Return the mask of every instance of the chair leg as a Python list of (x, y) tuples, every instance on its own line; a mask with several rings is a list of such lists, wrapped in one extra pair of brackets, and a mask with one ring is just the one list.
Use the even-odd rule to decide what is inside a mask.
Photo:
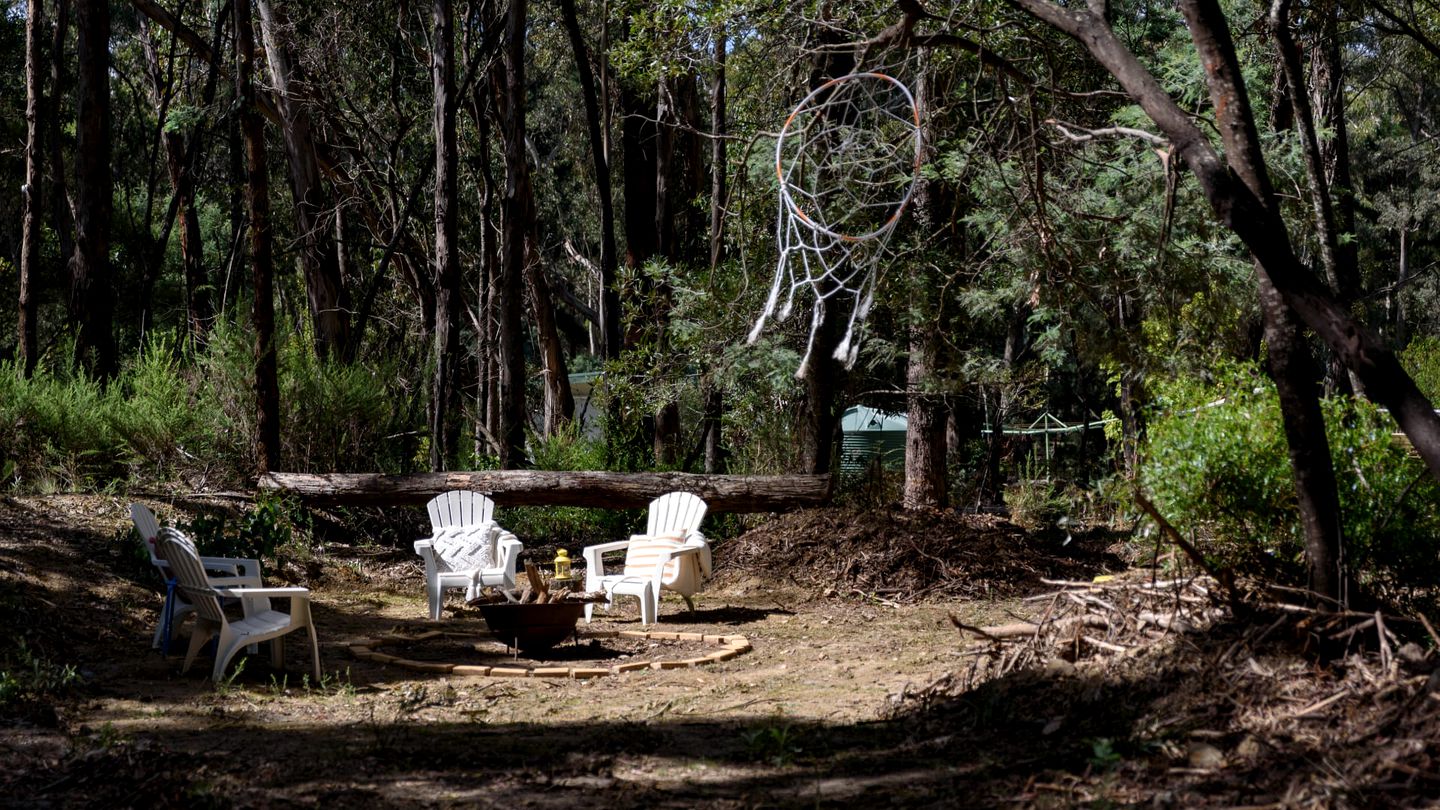
[(228, 627), (221, 629), (221, 636), (217, 645), (215, 663), (212, 673), (212, 681), (220, 682), (230, 662), (239, 651), (241, 647), (246, 646), (245, 636), (236, 636), (231, 634)]
[(430, 619), (437, 621), (441, 618), (441, 613), (443, 608), (444, 596), (443, 588), (438, 585), (429, 590), (429, 603)]
[(307, 623), (306, 628), (309, 638), (312, 650), (312, 660), (316, 687), (318, 687), (322, 678), (322, 673), (318, 649), (318, 637), (313, 623)]
[(271, 640), (270, 644), (271, 648), (271, 653), (272, 667), (276, 670), (283, 670), (285, 664), (284, 641), (283, 635)]
[(647, 583), (645, 589), (639, 596), (642, 625), (648, 625), (656, 623), (658, 614), (658, 602), (652, 585)]
[(174, 614), (176, 581), (172, 578), (166, 578), (166, 592), (158, 625), (152, 641), (152, 648), (161, 649), (163, 657), (168, 657), (170, 643), (173, 633), (173, 612)]
[(219, 626), (215, 622), (198, 617), (191, 634), (190, 641), (185, 660), (182, 669), (182, 674), (187, 673), (192, 665), (197, 655), (209, 640), (215, 636)]

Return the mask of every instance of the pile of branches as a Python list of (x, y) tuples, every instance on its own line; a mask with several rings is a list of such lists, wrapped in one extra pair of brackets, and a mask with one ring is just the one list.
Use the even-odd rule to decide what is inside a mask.
[[(1440, 798), (1440, 635), (1426, 618), (1292, 604), (1276, 597), (1293, 593), (1243, 582), (1236, 585), (1245, 598), (1237, 604), (1230, 589), (1204, 574), (1173, 580), (1052, 581), (1055, 591), (1026, 599), (1035, 612), (1003, 624), (973, 627), (951, 616), (966, 643), (967, 664), (928, 683), (892, 696), (890, 715), (954, 728), (994, 726), (993, 716), (982, 723), (975, 706), (1000, 707), (1006, 726), (1047, 737), (1054, 750), (1084, 745), (1084, 735), (1121, 739), (1132, 754), (1119, 772), (1127, 775), (1051, 771), (1046, 785), (1079, 803), (1101, 795), (1114, 802), (1143, 804), (1163, 793), (1180, 805), (1214, 801), (1306, 807), (1402, 805)], [(1084, 731), (1075, 731), (1067, 718), (1085, 717)]]
[(1042, 606), (1037, 619), (984, 627), (967, 626), (951, 613), (950, 620), (962, 634), (969, 633), (991, 643), (966, 651), (973, 660), (960, 686), (964, 689), (1011, 672), (1055, 660), (1073, 662), (1130, 656), (1170, 637), (1203, 632), (1227, 614), (1217, 598), (1217, 584), (1209, 575), (1165, 580), (1123, 581), (1103, 576), (1095, 582), (1041, 580), (1062, 589), (1025, 598), (1022, 602)]

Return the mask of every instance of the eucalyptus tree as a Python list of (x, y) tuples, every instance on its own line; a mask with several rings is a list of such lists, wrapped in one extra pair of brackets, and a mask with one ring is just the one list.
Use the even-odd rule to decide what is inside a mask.
[(75, 206), (76, 248), (70, 264), (70, 317), (77, 326), (75, 349), (76, 360), (96, 377), (107, 378), (116, 372), (118, 360), (114, 328), (115, 283), (110, 255), (111, 216), (113, 210), (111, 164), (110, 10), (108, 0), (79, 0), (76, 9), (77, 50), (76, 167)]
[(22, 244), (18, 283), (18, 345), (23, 372), (28, 376), (33, 373), (38, 357), (37, 323), (38, 298), (33, 291), (38, 280), (40, 261), (41, 225), (39, 216), (41, 161), (41, 132), (43, 124), (40, 113), (42, 90), (42, 12), (40, 0), (28, 0), (26, 7), (25, 48), (25, 169), (21, 187), (22, 207)]
[(271, 227), (268, 168), (266, 162), (264, 127), (257, 104), (253, 73), (256, 52), (249, 0), (233, 0), (235, 39), (234, 82), (245, 151), (245, 197), (248, 226), (251, 275), (251, 321), (254, 332), (256, 432), (255, 458), (259, 473), (280, 469), (280, 404), (277, 351), (275, 340), (273, 241)]

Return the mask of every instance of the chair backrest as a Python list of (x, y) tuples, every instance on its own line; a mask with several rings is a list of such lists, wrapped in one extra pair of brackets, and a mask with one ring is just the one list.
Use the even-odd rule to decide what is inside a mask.
[(675, 531), (686, 531), (698, 529), (707, 511), (707, 504), (698, 496), (688, 492), (672, 492), (655, 499), (649, 504), (646, 535), (656, 536)]
[(476, 525), (493, 520), (494, 503), (490, 498), (481, 493), (465, 490), (443, 492), (428, 502), (427, 507), (433, 530), (462, 525)]
[(223, 624), (226, 620), (214, 590), (210, 585), (198, 553), (192, 541), (178, 530), (168, 527), (160, 529), (158, 536), (158, 551), (175, 575), (181, 590), (200, 616)]
[(131, 503), (130, 508), (132, 522), (140, 535), (149, 552), (152, 564), (165, 573), (167, 567), (163, 558), (158, 554), (157, 539), (160, 529), (158, 520), (152, 511), (144, 505), (139, 503)]

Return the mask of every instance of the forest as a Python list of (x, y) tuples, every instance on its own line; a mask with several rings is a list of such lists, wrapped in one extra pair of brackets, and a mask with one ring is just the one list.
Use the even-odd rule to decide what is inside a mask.
[[(1422, 740), (1434, 728), (1440, 555), (1440, 186), (1440, 8), (1427, 0), (1017, 0), (757, 3), (746, 0), (485, 0), (340, 4), (287, 0), (4, 0), (0, 30), (0, 364), (0, 550), (0, 718), (68, 704), (107, 676), (77, 677), (69, 659), (128, 642), (105, 634), (49, 643), (31, 628), (45, 604), (32, 568), (59, 569), (30, 546), (48, 529), (120, 566), (109, 584), (137, 629), (150, 619), (160, 580), (119, 548), (123, 500), (163, 504), (208, 552), (260, 558), (272, 576), (316, 588), (318, 630), (360, 627), (340, 571), (379, 591), (372, 623), (420, 620), (388, 603), (396, 579), (420, 586), (410, 546), (421, 504), (447, 480), (492, 493), (530, 561), (639, 530), (641, 505), (674, 481), (705, 482), (718, 595), (743, 603), (697, 612), (701, 634), (749, 616), (790, 643), (744, 588), (756, 578), (806, 590), (804, 620), (839, 625), (874, 607), (928, 649), (987, 644), (992, 663), (915, 691), (887, 680), (887, 757), (928, 733), (936, 757), (959, 752), (942, 726), (1033, 664), (1042, 669), (1106, 607), (1108, 633), (1088, 654), (1126, 658), (1147, 625), (1184, 635), (1135, 578), (1183, 582), (1173, 605), (1210, 604), (1185, 620), (1217, 670), (1286, 635), (1288, 661), (1346, 661), (1390, 685), (1316, 680), (1307, 716), (1329, 689), (1375, 696), (1374, 729), (1348, 713), (1347, 740)], [(1118, 727), (1079, 736), (1037, 767), (1079, 775), (1049, 799), (1009, 767), (984, 771), (986, 806), (1016, 794), (1039, 806), (1146, 801), (1143, 733)], [(839, 805), (883, 786), (855, 774), (894, 771), (897, 761), (841, 762), (839, 739), (864, 732), (850, 714), (837, 721), (758, 719), (737, 737), (737, 759), (855, 776), (827, 800)], [(1436, 793), (1440, 782), (1354, 754), (1339, 788), (1317, 768), (1290, 806), (1399, 806)], [(1295, 732), (1220, 786), (1188, 783), (1173, 796), (1283, 801), (1279, 763), (1306, 736)], [(721, 792), (693, 794), (705, 807), (762, 795), (804, 802), (779, 775), (730, 774)], [(83, 786), (72, 730), (64, 754), (0, 781), (42, 799), (57, 761)], [(410, 734), (439, 687), (406, 681), (389, 727)], [(163, 680), (170, 699), (194, 685), (153, 657), (135, 657), (121, 679)], [(518, 748), (547, 749), (535, 696), (508, 718)], [(566, 727), (581, 758), (592, 737), (637, 721), (625, 712)], [(363, 499), (295, 488), (369, 473)], [(1391, 758), (1424, 773), (1440, 755), (1432, 738)], [(155, 777), (116, 802), (191, 790)], [(292, 791), (240, 803), (341, 797), (284, 780)], [(589, 798), (611, 807), (640, 801), (613, 785)], [(932, 800), (958, 784), (950, 773), (913, 797)], [(359, 673), (321, 698), (354, 702)], [(134, 755), (134, 741), (102, 745), (112, 763)], [(491, 481), (529, 488), (507, 501)]]

